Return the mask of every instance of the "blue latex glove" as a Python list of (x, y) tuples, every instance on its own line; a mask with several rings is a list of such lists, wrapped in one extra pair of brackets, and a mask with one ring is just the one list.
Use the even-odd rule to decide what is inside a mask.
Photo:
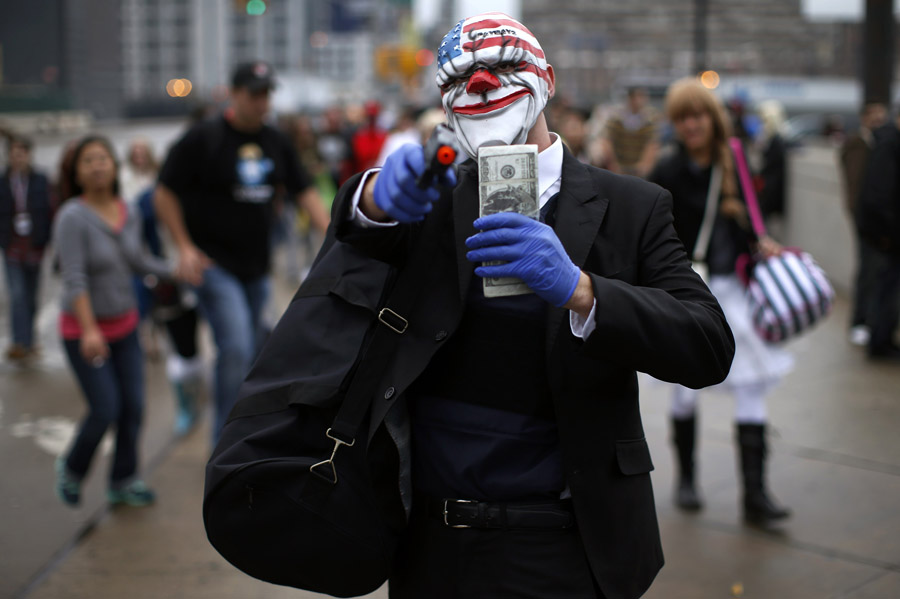
[(514, 212), (505, 212), (482, 217), (474, 221), (474, 226), (482, 231), (467, 239), (466, 244), (470, 250), (466, 259), (475, 262), (506, 261), (506, 264), (476, 267), (475, 272), (480, 277), (518, 277), (542, 298), (557, 307), (563, 306), (572, 297), (582, 272), (571, 260), (551, 227), (543, 223)]
[[(373, 192), (376, 205), (393, 219), (402, 223), (421, 222), (432, 209), (432, 204), (440, 198), (441, 193), (438, 187), (433, 183), (424, 189), (417, 187), (417, 179), (426, 169), (422, 146), (406, 144), (388, 156), (376, 180)], [(438, 181), (443, 185), (453, 187), (456, 183), (455, 173), (451, 166)]]

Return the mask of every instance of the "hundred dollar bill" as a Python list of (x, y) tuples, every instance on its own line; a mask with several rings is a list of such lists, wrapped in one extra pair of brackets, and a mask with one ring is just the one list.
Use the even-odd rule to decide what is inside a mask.
[[(513, 211), (535, 219), (539, 218), (539, 200), (537, 158), (538, 154), (536, 145), (503, 145), (479, 148), (478, 155), (480, 216), (503, 212)], [(485, 297), (501, 297), (533, 293), (521, 279), (509, 277), (483, 279)], [(500, 264), (502, 262), (491, 262), (484, 265)]]

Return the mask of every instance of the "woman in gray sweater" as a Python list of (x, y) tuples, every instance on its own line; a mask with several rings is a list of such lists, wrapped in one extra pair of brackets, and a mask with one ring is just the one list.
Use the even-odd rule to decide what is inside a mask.
[(81, 485), (102, 437), (111, 425), (116, 428), (116, 447), (110, 475), (108, 498), (112, 504), (147, 505), (154, 501), (154, 494), (138, 476), (137, 441), (142, 417), (144, 393), (143, 358), (136, 331), (139, 318), (131, 273), (138, 272), (166, 278), (178, 277), (174, 266), (151, 255), (143, 249), (138, 216), (130, 212), (118, 194), (117, 165), (112, 147), (104, 137), (90, 136), (81, 141), (75, 149), (71, 184), (74, 196), (58, 213), (54, 231), (63, 281), (62, 308), (59, 325), (68, 360), (87, 400), (88, 412), (67, 455), (57, 461), (56, 490), (63, 502), (71, 506), (79, 504)]

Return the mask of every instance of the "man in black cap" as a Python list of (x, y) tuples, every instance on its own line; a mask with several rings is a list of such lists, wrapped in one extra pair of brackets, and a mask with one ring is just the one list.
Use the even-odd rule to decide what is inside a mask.
[(270, 231), (274, 201), (282, 197), (293, 198), (308, 211), (315, 226), (324, 232), (330, 218), (288, 138), (264, 122), (270, 107), (270, 92), (275, 86), (274, 73), (270, 65), (259, 61), (239, 65), (233, 72), (230, 105), (223, 115), (194, 126), (173, 146), (161, 170), (154, 200), (159, 219), (167, 226), (179, 251), (179, 260), (185, 272), (202, 273), (203, 282), (196, 290), (201, 310), (212, 327), (217, 349), (214, 396), (216, 412), (212, 435), (215, 441), (235, 400), (238, 389), (256, 353), (263, 311), (270, 294)]

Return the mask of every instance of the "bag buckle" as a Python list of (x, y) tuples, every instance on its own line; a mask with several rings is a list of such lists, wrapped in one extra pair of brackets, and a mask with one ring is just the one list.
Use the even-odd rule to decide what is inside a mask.
[(352, 439), (348, 442), (337, 437), (332, 434), (332, 429), (328, 428), (326, 432), (326, 436), (335, 442), (330, 458), (310, 466), (310, 472), (326, 482), (333, 485), (337, 483), (337, 476), (336, 469), (334, 465), (334, 459), (340, 446), (352, 447), (355, 443), (355, 439)]
[(403, 334), (408, 326), (408, 321), (404, 318), (389, 308), (383, 308), (378, 315), (378, 319), (396, 333)]
[(472, 528), (472, 526), (464, 524), (450, 524), (448, 520), (448, 504), (451, 502), (455, 504), (473, 504), (478, 502), (473, 500), (453, 499), (444, 499), (443, 516), (443, 522), (448, 527), (462, 529)]

